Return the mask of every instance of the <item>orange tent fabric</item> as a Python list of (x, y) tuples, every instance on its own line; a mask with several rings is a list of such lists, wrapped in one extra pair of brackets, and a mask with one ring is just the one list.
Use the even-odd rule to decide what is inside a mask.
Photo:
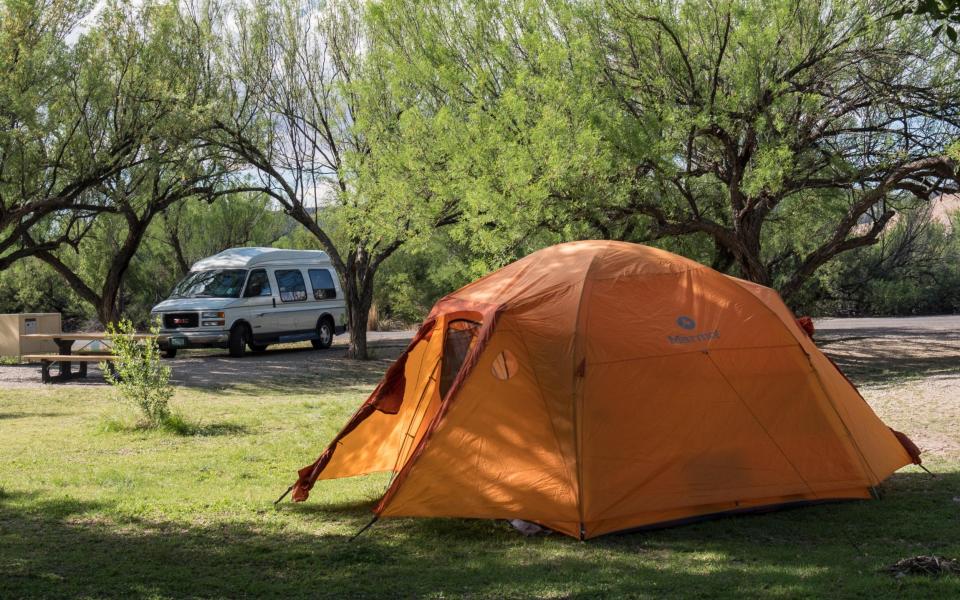
[(621, 242), (583, 241), (546, 247), (439, 300), (397, 364), (316, 462), (300, 471), (293, 499), (303, 501), (316, 481), (388, 470), (395, 475), (374, 511), (379, 516), (432, 516), (525, 519), (582, 539), (621, 530), (673, 522), (717, 513), (831, 499), (870, 498), (872, 488), (913, 458), (829, 359), (819, 351), (774, 290), (721, 274), (691, 260), (654, 248)]

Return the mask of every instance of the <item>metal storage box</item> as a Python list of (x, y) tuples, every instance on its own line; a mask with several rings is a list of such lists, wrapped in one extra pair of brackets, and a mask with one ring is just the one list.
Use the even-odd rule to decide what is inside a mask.
[(19, 356), (27, 354), (48, 353), (58, 353), (58, 348), (52, 340), (38, 340), (24, 339), (21, 335), (36, 333), (61, 333), (61, 313), (22, 313), (20, 314), (0, 314), (0, 356)]

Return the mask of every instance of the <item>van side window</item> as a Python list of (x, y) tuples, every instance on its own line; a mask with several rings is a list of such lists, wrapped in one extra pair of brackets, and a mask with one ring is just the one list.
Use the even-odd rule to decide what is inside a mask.
[(300, 270), (275, 270), (275, 276), (279, 290), (281, 301), (286, 302), (292, 302), (305, 301), (307, 297), (305, 282)]
[(248, 279), (244, 293), (244, 298), (256, 297), (271, 296), (272, 292), (268, 276), (264, 269), (257, 269), (252, 271)]
[(336, 298), (336, 290), (334, 282), (329, 270), (325, 269), (309, 269), (308, 271), (315, 300), (323, 300)]

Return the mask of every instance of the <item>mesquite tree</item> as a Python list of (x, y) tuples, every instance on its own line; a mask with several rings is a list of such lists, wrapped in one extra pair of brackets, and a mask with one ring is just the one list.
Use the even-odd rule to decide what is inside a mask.
[(454, 115), (461, 127), (447, 128), (466, 143), (445, 146), (445, 190), (479, 190), (483, 200), (465, 203), (461, 225), (473, 226), (477, 237), (492, 243), (522, 238), (518, 223), (530, 230), (547, 227), (564, 237), (599, 236), (677, 246), (684, 238), (697, 242), (701, 261), (778, 289), (786, 296), (794, 295), (820, 266), (843, 252), (875, 243), (897, 210), (956, 189), (957, 128), (960, 123), (960, 82), (956, 55), (932, 38), (921, 22), (891, 18), (898, 2), (855, 0), (723, 0), (703, 2), (637, 0), (466, 2), (386, 0), (377, 5), (399, 64), (408, 64), (407, 93), (442, 108), (426, 110), (438, 119)]
[[(960, 126), (960, 82), (955, 55), (944, 50), (920, 25), (889, 19), (890, 2), (780, 0), (776, 2), (737, 0), (696, 7), (688, 3), (605, 2), (583, 18), (597, 45), (597, 61), (606, 88), (631, 126), (659, 139), (656, 152), (635, 152), (628, 163), (637, 182), (622, 210), (649, 218), (654, 235), (702, 234), (715, 242), (720, 267), (733, 263), (740, 274), (761, 284), (774, 284), (789, 298), (821, 266), (840, 253), (876, 242), (900, 204), (957, 190), (956, 161), (951, 148)], [(808, 214), (790, 234), (795, 240), (774, 251), (765, 247), (768, 231), (791, 210)], [(817, 211), (832, 211), (832, 218), (814, 217)]]
[(0, 5), (0, 271), (20, 259), (35, 254), (37, 250), (53, 251), (66, 244), (76, 245), (88, 230), (93, 216), (105, 207), (89, 191), (137, 160), (137, 140), (148, 136), (153, 120), (145, 112), (122, 114), (99, 109), (112, 90), (102, 79), (81, 76), (77, 70), (76, 53), (65, 41), (77, 32), (79, 23), (91, 6), (85, 2), (73, 3), (47, 0), (38, 2), (5, 2)]
[(22, 232), (23, 248), (53, 268), (81, 298), (93, 306), (102, 325), (117, 323), (121, 315), (120, 297), (124, 278), (153, 221), (172, 205), (190, 198), (212, 199), (231, 192), (224, 179), (233, 167), (217, 148), (204, 144), (199, 135), (207, 115), (207, 75), (193, 51), (202, 32), (184, 19), (176, 3), (160, 2), (131, 7), (123, 4), (104, 7), (90, 30), (83, 33), (76, 42), (71, 80), (92, 90), (84, 113), (95, 115), (93, 125), (79, 128), (74, 137), (96, 147), (101, 135), (113, 140), (131, 130), (140, 132), (131, 143), (130, 159), (114, 172), (102, 176), (79, 196), (79, 203), (92, 206), (84, 236), (67, 249), (52, 248), (35, 238), (36, 226)]
[(368, 138), (367, 132), (383, 130), (383, 122), (392, 123), (399, 119), (382, 78), (383, 67), (372, 63), (360, 2), (330, 2), (319, 5), (302, 0), (288, 0), (278, 3), (262, 1), (234, 13), (235, 33), (219, 51), (219, 65), (228, 83), (223, 92), (225, 110), (207, 136), (209, 140), (248, 164), (256, 173), (246, 188), (267, 194), (314, 237), (338, 271), (346, 295), (351, 358), (367, 359), (366, 329), (378, 268), (406, 241), (456, 218), (452, 205), (414, 196), (392, 197), (383, 188), (367, 184), (366, 166), (379, 150)]

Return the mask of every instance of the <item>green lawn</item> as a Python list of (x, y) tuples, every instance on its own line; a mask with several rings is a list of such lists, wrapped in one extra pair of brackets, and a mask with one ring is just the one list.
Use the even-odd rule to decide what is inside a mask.
[(901, 558), (921, 554), (960, 555), (960, 461), (950, 452), (930, 457), (929, 466), (941, 474), (935, 479), (909, 467), (884, 485), (884, 500), (825, 505), (761, 515), (734, 517), (654, 532), (609, 536), (584, 543), (559, 535), (524, 539), (500, 521), (385, 519), (353, 542), (348, 539), (370, 519), (369, 508), (385, 487), (383, 476), (319, 483), (309, 503), (273, 508), (272, 501), (292, 482), (295, 470), (313, 459), (375, 383), (371, 375), (326, 391), (322, 381), (268, 386), (266, 396), (249, 386), (218, 391), (179, 389), (175, 409), (199, 424), (197, 436), (109, 430), (117, 410), (103, 386), (0, 389), (0, 598), (28, 596), (122, 597), (568, 597), (572, 596), (771, 597), (960, 597), (960, 577), (895, 579), (877, 570)]

